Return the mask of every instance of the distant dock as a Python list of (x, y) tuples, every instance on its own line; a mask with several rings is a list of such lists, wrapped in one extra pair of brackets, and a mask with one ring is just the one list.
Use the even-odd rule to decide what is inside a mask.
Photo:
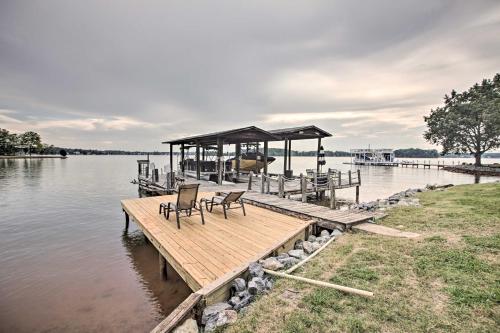
[(406, 168), (410, 167), (413, 168), (417, 168), (421, 167), (425, 169), (429, 169), (433, 167), (440, 169), (448, 167), (452, 167), (453, 165), (444, 164), (444, 160), (442, 163), (436, 162), (438, 163), (431, 163), (431, 161), (424, 161), (420, 162), (416, 161), (404, 161), (400, 162), (394, 161), (396, 162), (384, 163), (370, 163), (348, 162), (344, 162), (343, 164), (353, 165), (376, 166), (404, 167)]

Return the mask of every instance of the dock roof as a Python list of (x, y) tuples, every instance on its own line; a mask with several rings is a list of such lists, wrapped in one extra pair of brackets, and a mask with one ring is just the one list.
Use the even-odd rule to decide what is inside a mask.
[(165, 144), (172, 144), (176, 145), (181, 144), (193, 145), (197, 144), (204, 145), (213, 145), (217, 144), (218, 139), (222, 139), (224, 144), (228, 144), (252, 142), (275, 141), (282, 141), (286, 139), (296, 140), (307, 139), (320, 138), (332, 136), (331, 134), (315, 126), (311, 125), (312, 126), (307, 126), (279, 129), (271, 130), (267, 131), (255, 126), (251, 126), (206, 134), (193, 136), (162, 142)]

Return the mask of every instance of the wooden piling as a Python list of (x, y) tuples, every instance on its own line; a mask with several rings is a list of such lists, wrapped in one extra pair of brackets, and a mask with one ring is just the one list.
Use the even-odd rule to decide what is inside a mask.
[(252, 190), (252, 183), (253, 173), (251, 170), (249, 173), (248, 189), (249, 191)]
[(356, 204), (359, 204), (359, 186), (356, 186)]
[(124, 211), (125, 217), (125, 229), (127, 232), (129, 228), (129, 224), (130, 220), (129, 215), (128, 213)]
[(159, 254), (159, 262), (160, 276), (162, 280), (167, 280), (167, 262), (166, 260), (160, 252)]
[(265, 190), (265, 177), (263, 172), (261, 172), (261, 193), (263, 194)]
[(307, 201), (307, 181), (303, 174), (301, 172), (300, 177), (300, 178), (302, 202), (306, 203)]

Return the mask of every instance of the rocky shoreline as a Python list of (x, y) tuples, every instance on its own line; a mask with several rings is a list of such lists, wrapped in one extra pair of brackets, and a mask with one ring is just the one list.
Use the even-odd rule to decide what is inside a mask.
[(319, 236), (310, 235), (307, 240), (297, 240), (294, 245), (294, 249), (276, 256), (271, 256), (258, 262), (251, 263), (248, 270), (249, 274), (247, 280), (240, 278), (233, 280), (231, 288), (231, 297), (227, 302), (223, 302), (211, 305), (205, 308), (203, 312), (201, 322), (203, 326), (201, 332), (213, 332), (218, 327), (233, 323), (237, 320), (238, 316), (246, 311), (247, 306), (251, 304), (258, 296), (268, 293), (274, 287), (274, 278), (264, 273), (264, 269), (276, 271), (287, 269), (295, 265), (309, 256), (318, 250), (326, 243), (333, 238), (334, 239), (342, 234), (341, 230), (335, 229), (331, 233), (326, 230), (321, 231)]
[(385, 199), (378, 199), (378, 200), (365, 203), (361, 203), (352, 207), (356, 209), (368, 211), (373, 211), (378, 210), (383, 211), (394, 207), (409, 206), (420, 206), (419, 199), (414, 196), (418, 193), (433, 190), (443, 190), (450, 187), (454, 186), (453, 184), (441, 185), (431, 185), (427, 184), (424, 188), (408, 189), (394, 194)]

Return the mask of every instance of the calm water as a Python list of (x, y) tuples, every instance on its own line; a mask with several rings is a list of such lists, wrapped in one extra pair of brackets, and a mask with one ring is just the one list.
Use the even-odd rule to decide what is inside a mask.
[[(0, 301), (0, 332), (31, 332), (35, 331), (78, 332), (148, 331), (189, 294), (189, 290), (179, 277), (170, 274), (168, 283), (159, 280), (157, 251), (150, 245), (145, 243), (143, 237), (132, 222), (128, 236), (123, 233), (124, 220), (119, 201), (124, 198), (137, 197), (137, 187), (129, 183), (136, 175), (137, 168), (134, 156), (72, 156), (65, 160), (54, 159), (36, 160), (0, 160)], [(425, 169), (378, 167), (362, 167), (361, 200), (366, 201), (384, 197), (406, 188), (422, 186), (428, 183), (474, 183), (474, 176)], [(308, 157), (292, 157), (292, 167), (297, 174), (314, 165), (316, 159)], [(348, 171), (352, 166), (343, 164), (349, 158), (327, 158), (327, 167)], [(281, 172), (282, 159), (278, 158), (270, 167), (270, 172)], [(354, 199), (354, 189), (341, 190), (339, 196)], [(168, 158), (154, 156), (157, 167), (165, 164)], [(481, 182), (497, 180), (492, 177), (482, 177)]]

